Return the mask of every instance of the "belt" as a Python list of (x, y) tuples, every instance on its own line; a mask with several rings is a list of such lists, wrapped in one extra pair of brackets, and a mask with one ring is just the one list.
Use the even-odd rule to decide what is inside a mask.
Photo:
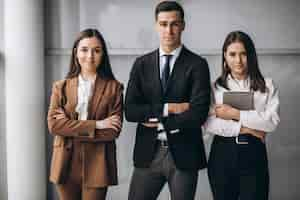
[(159, 147), (162, 147), (167, 148), (168, 146), (168, 142), (165, 140), (159, 140), (158, 138), (157, 143)]
[(236, 137), (226, 137), (215, 135), (215, 139), (220, 142), (227, 143), (235, 143), (239, 145), (246, 145), (250, 143), (255, 143), (260, 142), (262, 141), (258, 138), (249, 134), (243, 134), (241, 135), (240, 135)]

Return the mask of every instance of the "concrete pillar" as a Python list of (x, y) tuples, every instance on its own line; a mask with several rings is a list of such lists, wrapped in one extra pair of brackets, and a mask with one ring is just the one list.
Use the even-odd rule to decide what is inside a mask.
[(45, 123), (45, 108), (44, 65), (43, 0), (4, 0), (4, 35), (5, 47), (4, 51), (5, 67), (6, 116), (7, 169), (8, 200), (42, 200), (46, 199), (46, 171), (45, 134), (46, 130)]

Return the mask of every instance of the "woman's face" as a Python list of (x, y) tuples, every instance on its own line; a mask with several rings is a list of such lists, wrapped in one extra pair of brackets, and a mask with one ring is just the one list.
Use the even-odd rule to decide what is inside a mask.
[(84, 71), (96, 71), (96, 69), (99, 65), (101, 62), (103, 53), (102, 49), (102, 45), (99, 40), (95, 37), (88, 37), (90, 38), (85, 38), (80, 41), (76, 49), (76, 56), (81, 67), (81, 70)]
[(248, 71), (247, 62), (247, 54), (246, 50), (244, 46), (241, 42), (232, 42), (227, 48), (225, 54), (224, 52), (225, 61), (230, 70), (232, 76), (237, 79), (245, 79), (247, 76)]

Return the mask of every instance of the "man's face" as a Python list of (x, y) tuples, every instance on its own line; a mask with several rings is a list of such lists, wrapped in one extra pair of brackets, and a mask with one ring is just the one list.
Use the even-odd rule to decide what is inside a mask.
[(181, 34), (184, 29), (185, 25), (183, 20), (182, 20), (179, 12), (177, 11), (163, 11), (165, 12), (161, 12), (157, 15), (156, 24), (156, 29), (159, 35), (160, 43), (161, 46), (165, 49), (172, 50), (178, 47), (181, 43)]

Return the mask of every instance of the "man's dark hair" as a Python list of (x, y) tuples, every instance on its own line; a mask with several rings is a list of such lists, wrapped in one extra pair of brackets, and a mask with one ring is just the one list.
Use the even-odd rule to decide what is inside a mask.
[(174, 11), (178, 11), (183, 22), (184, 20), (184, 11), (181, 5), (175, 1), (162, 1), (164, 2), (160, 2), (156, 7), (155, 12), (155, 20), (157, 20), (158, 14), (161, 12)]

